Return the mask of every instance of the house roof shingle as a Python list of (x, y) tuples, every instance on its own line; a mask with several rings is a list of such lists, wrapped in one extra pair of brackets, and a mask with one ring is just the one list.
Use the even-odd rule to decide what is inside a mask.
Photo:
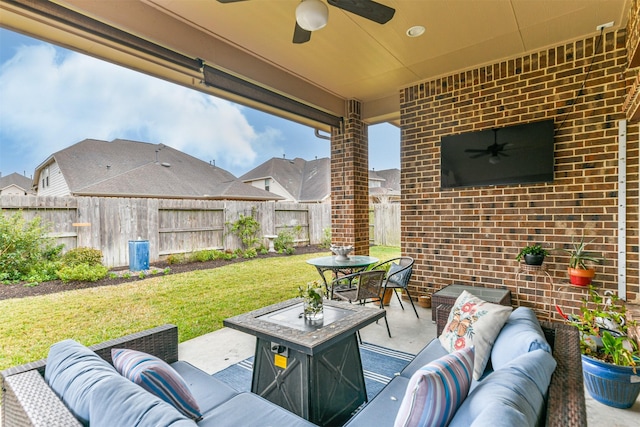
[(330, 197), (330, 158), (322, 158), (309, 161), (299, 158), (292, 159), (278, 158), (274, 157), (238, 178), (244, 182), (270, 178), (279, 183), (290, 194), (299, 202), (320, 202)]
[(21, 174), (15, 172), (8, 175), (0, 177), (0, 191), (9, 187), (13, 185), (22, 189), (30, 193), (33, 185), (33, 180)]
[(279, 196), (242, 183), (233, 175), (227, 171), (165, 145), (117, 139), (110, 142), (92, 139), (86, 139), (55, 153), (37, 169), (36, 173), (52, 161), (56, 162), (60, 168), (73, 195), (136, 197), (189, 198), (256, 200), (278, 200)]

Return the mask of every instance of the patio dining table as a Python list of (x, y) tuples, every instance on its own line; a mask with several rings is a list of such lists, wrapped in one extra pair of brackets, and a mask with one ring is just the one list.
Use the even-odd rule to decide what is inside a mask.
[[(332, 295), (332, 290), (329, 284), (340, 274), (346, 275), (358, 272), (364, 270), (371, 265), (378, 262), (378, 258), (362, 255), (353, 255), (344, 260), (338, 259), (337, 256), (328, 256), (310, 259), (306, 262), (314, 266), (315, 266), (325, 285), (327, 291), (327, 295), (330, 299)], [(332, 279), (328, 282), (325, 274), (327, 271), (331, 271), (333, 275)]]

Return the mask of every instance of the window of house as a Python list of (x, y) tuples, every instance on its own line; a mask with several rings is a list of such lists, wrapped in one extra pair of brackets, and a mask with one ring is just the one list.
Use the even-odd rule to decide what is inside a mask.
[(266, 191), (270, 191), (270, 179), (265, 179), (264, 182), (264, 188)]
[(42, 177), (42, 186), (43, 188), (47, 188), (49, 185), (49, 171), (48, 167), (44, 169), (43, 168)]

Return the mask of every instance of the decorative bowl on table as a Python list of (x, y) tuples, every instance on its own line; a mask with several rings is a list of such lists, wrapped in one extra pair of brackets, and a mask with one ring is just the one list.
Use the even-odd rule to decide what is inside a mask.
[(336, 256), (335, 260), (340, 261), (345, 261), (349, 259), (348, 255), (352, 250), (353, 252), (353, 246), (349, 245), (350, 246), (337, 246), (331, 245), (330, 249)]

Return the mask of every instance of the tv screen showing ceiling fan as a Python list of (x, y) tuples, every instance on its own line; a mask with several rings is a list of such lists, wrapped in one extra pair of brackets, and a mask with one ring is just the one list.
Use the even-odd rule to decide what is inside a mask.
[(552, 182), (554, 177), (554, 120), (546, 120), (525, 124), (441, 137), (441, 189), (451, 188)]

